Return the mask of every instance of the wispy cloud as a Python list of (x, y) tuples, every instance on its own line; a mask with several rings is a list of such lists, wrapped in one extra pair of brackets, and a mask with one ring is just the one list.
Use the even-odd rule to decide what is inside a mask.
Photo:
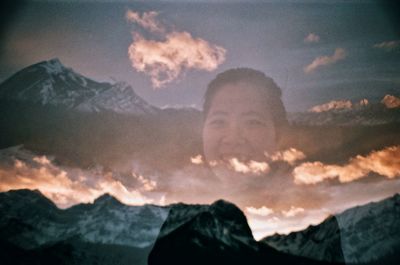
[(400, 48), (400, 40), (395, 40), (391, 41), (386, 41), (373, 45), (374, 48), (380, 49), (384, 50), (388, 52), (396, 50)]
[(338, 179), (341, 183), (352, 182), (352, 181), (366, 177), (372, 172), (373, 172), (391, 179), (396, 177), (400, 177), (400, 146), (391, 146), (379, 151), (372, 152), (366, 156), (359, 155), (349, 160), (348, 164), (342, 166), (338, 165), (327, 165), (321, 162), (307, 162), (300, 165), (293, 170), (294, 179), (296, 184), (316, 184), (331, 179)]
[(304, 68), (304, 72), (307, 74), (314, 72), (314, 71), (322, 66), (333, 64), (337, 62), (346, 58), (346, 51), (342, 48), (337, 48), (332, 56), (320, 56), (314, 59), (311, 64), (310, 64), (305, 67)]
[(152, 32), (160, 33), (162, 39), (147, 39), (137, 32), (133, 33), (133, 41), (129, 47), (128, 52), (133, 68), (150, 76), (154, 88), (160, 88), (173, 81), (178, 79), (186, 70), (191, 69), (210, 71), (214, 70), (225, 61), (226, 50), (220, 46), (212, 44), (201, 38), (195, 38), (189, 32), (183, 31), (173, 31), (167, 32), (166, 30), (156, 18), (158, 14), (154, 11), (145, 13), (141, 16), (136, 12), (129, 10), (126, 16), (133, 22)]
[(304, 38), (304, 42), (307, 43), (315, 43), (320, 41), (320, 36), (314, 33), (310, 33)]
[(165, 29), (163, 25), (157, 20), (158, 12), (155, 11), (145, 12), (141, 15), (137, 12), (131, 11), (133, 10), (128, 10), (126, 13), (126, 19), (131, 22), (136, 23), (145, 29), (151, 31), (151, 32), (164, 33)]

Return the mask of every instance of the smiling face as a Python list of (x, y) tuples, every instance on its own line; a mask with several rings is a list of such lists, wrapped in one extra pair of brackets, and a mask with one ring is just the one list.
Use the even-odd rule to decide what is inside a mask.
[(226, 84), (219, 89), (214, 96), (204, 121), (203, 132), (203, 148), (205, 157), (208, 162), (215, 161), (227, 161), (232, 158), (236, 158), (244, 162), (252, 160), (257, 161), (261, 161), (265, 160), (264, 152), (272, 153), (276, 147), (276, 132), (268, 106), (266, 96), (261, 88), (251, 84), (240, 82)]

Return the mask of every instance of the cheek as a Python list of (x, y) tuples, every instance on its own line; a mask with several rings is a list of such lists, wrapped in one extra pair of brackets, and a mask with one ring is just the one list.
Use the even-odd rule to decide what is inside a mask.
[(214, 131), (210, 130), (206, 127), (205, 126), (202, 133), (203, 149), (206, 160), (210, 161), (216, 159), (219, 140), (220, 139), (220, 135)]

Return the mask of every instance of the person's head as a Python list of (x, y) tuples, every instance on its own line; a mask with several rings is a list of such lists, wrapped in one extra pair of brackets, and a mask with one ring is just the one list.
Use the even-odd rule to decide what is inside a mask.
[(272, 78), (268, 77), (262, 72), (248, 68), (238, 68), (236, 69), (231, 69), (219, 74), (209, 84), (205, 95), (203, 108), (204, 122), (202, 135), (203, 141), (203, 149), (205, 158), (208, 162), (215, 161), (224, 161), (234, 158), (244, 161), (251, 161), (249, 160), (262, 161), (265, 159), (265, 152), (270, 153), (275, 151), (278, 138), (281, 130), (287, 124), (286, 113), (281, 98), (281, 91)]

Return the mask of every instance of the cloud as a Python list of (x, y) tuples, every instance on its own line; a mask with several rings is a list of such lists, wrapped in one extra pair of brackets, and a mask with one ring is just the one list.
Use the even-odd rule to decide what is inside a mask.
[(12, 152), (7, 154), (10, 150), (2, 151), (0, 163), (0, 191), (2, 192), (14, 189), (37, 189), (54, 202), (60, 207), (67, 207), (79, 203), (83, 203), (91, 202), (98, 197), (105, 193), (109, 193), (125, 204), (134, 205), (141, 205), (147, 203), (153, 203), (157, 201), (144, 193), (155, 189), (156, 183), (139, 175), (134, 176), (138, 183), (134, 186), (129, 186), (120, 179), (114, 173), (101, 170), (85, 170), (74, 168), (61, 167), (54, 164), (51, 158), (44, 156), (38, 156), (19, 147), (13, 149)]
[(259, 208), (251, 207), (246, 207), (246, 211), (251, 214), (253, 215), (257, 215), (262, 216), (264, 217), (269, 215), (273, 213), (274, 213), (273, 209), (268, 208), (265, 206), (263, 206)]
[(349, 100), (345, 100), (343, 99), (341, 100), (333, 100), (329, 102), (314, 106), (307, 111), (311, 112), (318, 113), (330, 111), (335, 110), (350, 110), (356, 108), (361, 108), (366, 106), (369, 105), (369, 101), (366, 99), (362, 99), (358, 102), (353, 103)]
[(156, 33), (164, 33), (165, 29), (163, 25), (157, 20), (158, 12), (153, 11), (145, 12), (141, 15), (137, 12), (131, 11), (133, 10), (128, 10), (126, 13), (126, 19), (131, 22), (136, 23), (145, 29)]
[(290, 149), (283, 151), (278, 152), (270, 156), (267, 153), (266, 156), (271, 158), (274, 161), (285, 161), (292, 165), (296, 162), (296, 161), (305, 159), (306, 157), (304, 153), (294, 148), (290, 148)]
[(338, 179), (341, 183), (352, 182), (352, 181), (366, 177), (369, 173), (373, 172), (391, 179), (400, 176), (400, 146), (391, 146), (379, 151), (372, 152), (366, 156), (359, 155), (349, 160), (348, 164), (343, 166), (337, 165), (326, 165), (321, 162), (307, 162), (300, 165), (293, 170), (293, 174), (296, 184), (314, 184), (322, 182), (329, 179)]
[(201, 155), (198, 155), (194, 157), (189, 158), (191, 159), (191, 163), (198, 165), (203, 164), (203, 160)]
[(381, 102), (383, 104), (388, 108), (400, 108), (400, 98), (395, 96), (389, 95), (385, 95)]
[(322, 66), (333, 64), (337, 62), (346, 58), (346, 51), (342, 48), (337, 48), (332, 56), (320, 56), (314, 59), (312, 63), (304, 67), (304, 71), (307, 75), (308, 74), (315, 71), (318, 68)]
[(259, 174), (263, 173), (267, 173), (270, 169), (269, 165), (266, 162), (250, 161), (246, 163), (240, 161), (236, 158), (233, 158), (229, 159), (229, 164), (233, 170), (239, 173), (243, 173), (245, 174), (250, 173)]
[(353, 104), (352, 103), (350, 100), (332, 100), (332, 101), (319, 105), (313, 107), (309, 109), (309, 112), (315, 112), (317, 113), (324, 112), (332, 110), (339, 110), (352, 109)]
[(395, 40), (391, 41), (387, 41), (375, 44), (375, 45), (372, 46), (375, 48), (384, 50), (388, 52), (396, 50), (400, 47), (400, 40)]
[(282, 211), (282, 215), (284, 215), (286, 217), (293, 217), (298, 215), (299, 214), (304, 212), (305, 210), (304, 208), (291, 206), (291, 208), (290, 209), (286, 211), (284, 210)]
[(320, 37), (316, 34), (312, 33), (310, 33), (304, 38), (304, 42), (307, 43), (315, 43), (320, 41)]
[[(251, 160), (248, 162), (243, 162), (241, 161), (237, 158), (232, 158), (227, 161), (228, 162), (222, 161), (210, 161), (208, 164), (212, 167), (222, 166), (226, 166), (227, 168), (236, 172), (245, 174), (250, 173), (256, 174), (267, 173), (269, 172), (270, 168), (267, 162), (262, 162)], [(204, 163), (201, 155), (198, 155), (194, 157), (189, 158), (191, 159), (191, 163), (196, 165), (200, 165)]]
[(133, 33), (133, 41), (129, 47), (128, 52), (133, 68), (150, 76), (152, 84), (154, 88), (160, 88), (177, 79), (187, 70), (192, 69), (210, 71), (214, 70), (225, 61), (225, 57), (226, 51), (223, 47), (212, 44), (203, 39), (193, 37), (189, 32), (181, 31), (164, 32), (165, 30), (156, 20), (157, 13), (153, 12), (145, 13), (141, 16), (134, 11), (128, 11), (129, 16), (133, 18), (129, 19), (151, 31), (161, 33), (162, 37), (156, 40), (152, 39), (147, 39), (137, 32)]
[(132, 172), (132, 176), (136, 179), (142, 184), (143, 190), (147, 191), (151, 191), (156, 189), (157, 185), (156, 181), (146, 178), (141, 175), (139, 175), (134, 172)]

